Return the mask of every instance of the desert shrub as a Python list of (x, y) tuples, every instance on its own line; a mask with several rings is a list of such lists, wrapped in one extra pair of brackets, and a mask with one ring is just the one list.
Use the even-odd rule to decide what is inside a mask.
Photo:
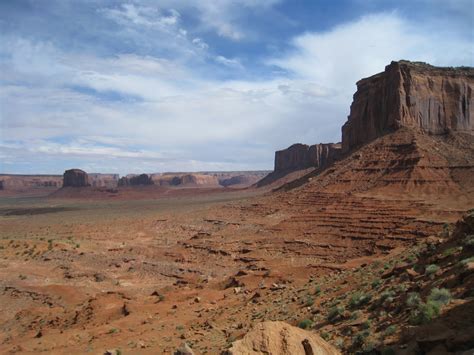
[(330, 333), (322, 331), (321, 333), (320, 331), (320, 337), (326, 341), (328, 341), (329, 340), (331, 336)]
[(463, 243), (466, 246), (470, 247), (474, 247), (474, 235), (468, 235), (465, 239)]
[(397, 330), (397, 329), (396, 325), (391, 325), (389, 326), (385, 329), (384, 334), (385, 336), (389, 336), (395, 334), (395, 333)]
[(344, 346), (344, 339), (342, 338), (337, 338), (334, 343), (337, 348), (342, 349)]
[(430, 275), (430, 276), (435, 274), (439, 269), (439, 267), (437, 265), (433, 264), (429, 265), (425, 268), (425, 274)]
[(417, 307), (421, 302), (421, 298), (418, 292), (411, 292), (410, 294), (409, 292), (406, 302), (407, 306), (411, 308)]
[(349, 302), (349, 306), (352, 308), (357, 308), (362, 306), (368, 303), (371, 299), (371, 295), (369, 294), (365, 294), (361, 292), (355, 292), (351, 297)]
[(378, 288), (381, 284), (382, 283), (381, 279), (376, 279), (372, 281), (371, 286), (374, 289)]
[(462, 267), (466, 267), (468, 263), (474, 262), (474, 256), (472, 257), (471, 257), (464, 259), (459, 262), (459, 265)]
[(305, 304), (306, 307), (310, 307), (314, 305), (314, 298), (310, 296), (307, 296), (307, 297), (304, 304)]
[(427, 303), (420, 303), (417, 308), (412, 311), (410, 315), (410, 323), (414, 325), (426, 324), (430, 322), (439, 315), (440, 308), (440, 304), (432, 301), (428, 301)]
[(315, 287), (314, 294), (316, 295), (320, 295), (321, 291), (321, 287), (319, 285)]
[(352, 346), (355, 347), (359, 347), (363, 346), (367, 338), (370, 334), (371, 333), (367, 330), (364, 330), (364, 331), (357, 333), (352, 339)]
[(379, 304), (384, 305), (392, 303), (394, 301), (395, 293), (395, 292), (391, 290), (387, 290), (383, 292), (382, 292), (379, 299)]
[(373, 323), (369, 320), (368, 320), (363, 323), (362, 324), (362, 328), (365, 329), (370, 329), (372, 324)]
[(328, 321), (333, 322), (339, 319), (343, 316), (345, 310), (344, 307), (340, 306), (333, 306), (329, 311), (327, 317)]
[(351, 319), (354, 320), (358, 319), (361, 313), (360, 311), (355, 311), (351, 313)]
[(309, 319), (304, 319), (298, 323), (298, 327), (302, 329), (308, 329), (312, 327), (313, 325), (313, 321)]
[(449, 290), (444, 288), (438, 289), (440, 288), (433, 288), (430, 293), (428, 297), (428, 301), (434, 302), (438, 303), (442, 305), (448, 304), (451, 300), (451, 294)]
[(456, 254), (457, 252), (462, 250), (462, 247), (452, 247), (447, 249), (442, 253), (443, 257), (447, 257)]

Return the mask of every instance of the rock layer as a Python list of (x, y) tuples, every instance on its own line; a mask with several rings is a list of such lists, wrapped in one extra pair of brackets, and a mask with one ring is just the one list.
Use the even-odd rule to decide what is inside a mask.
[(451, 131), (470, 132), (474, 131), (474, 101), (472, 93), (474, 89), (474, 68), (461, 67), (457, 68), (446, 68), (434, 67), (424, 63), (400, 61), (389, 64), (383, 72), (359, 81), (348, 119), (342, 128), (342, 148), (344, 153), (351, 152), (356, 148), (378, 137), (402, 127), (410, 127), (431, 134), (444, 134)]
[(78, 169), (69, 169), (71, 170), (66, 170), (63, 175), (63, 187), (83, 187), (90, 186), (87, 173), (85, 171)]

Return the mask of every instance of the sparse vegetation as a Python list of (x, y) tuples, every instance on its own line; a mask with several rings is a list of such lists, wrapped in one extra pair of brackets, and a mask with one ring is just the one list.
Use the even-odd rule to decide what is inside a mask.
[(361, 292), (356, 292), (356, 293), (352, 295), (349, 301), (349, 306), (352, 308), (358, 308), (368, 303), (371, 299), (371, 295), (369, 294), (365, 294)]
[(407, 306), (411, 308), (417, 307), (421, 302), (421, 298), (418, 292), (411, 292), (410, 294), (409, 292), (406, 302)]
[(334, 322), (340, 319), (343, 315), (345, 310), (343, 306), (333, 306), (329, 311), (327, 317), (328, 321), (333, 322)]
[(310, 307), (314, 305), (314, 298), (308, 295), (306, 299), (304, 304), (306, 307)]
[(428, 297), (428, 301), (431, 302), (435, 302), (441, 305), (445, 305), (449, 303), (451, 300), (451, 294), (449, 290), (445, 288), (439, 289), (440, 288), (436, 288), (432, 289), (429, 296)]
[(304, 319), (298, 323), (298, 327), (302, 329), (308, 329), (312, 328), (313, 324), (313, 321), (309, 319)]
[(381, 284), (382, 283), (381, 279), (376, 279), (372, 281), (371, 286), (373, 289), (377, 289)]
[(389, 336), (395, 334), (397, 330), (397, 326), (395, 325), (391, 325), (387, 327), (384, 332), (383, 331), (384, 336)]
[(438, 316), (440, 311), (440, 306), (437, 302), (429, 301), (426, 303), (421, 302), (411, 313), (410, 316), (410, 324), (416, 325), (425, 324), (431, 322), (434, 318)]
[(432, 265), (428, 265), (425, 269), (425, 274), (430, 276), (434, 276), (435, 273), (440, 269), (439, 266), (438, 266), (434, 264), (430, 264)]

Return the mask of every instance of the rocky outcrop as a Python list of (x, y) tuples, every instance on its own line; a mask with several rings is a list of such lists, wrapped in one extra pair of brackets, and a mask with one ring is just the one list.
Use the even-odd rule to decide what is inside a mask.
[(249, 186), (257, 182), (260, 179), (256, 176), (242, 175), (239, 175), (228, 178), (218, 180), (220, 185), (226, 187), (239, 185), (237, 186)]
[(342, 144), (343, 152), (347, 153), (364, 144), (373, 140), (378, 137), (402, 127), (409, 127), (434, 135), (444, 134), (451, 131), (466, 132), (473, 132), (474, 128), (474, 68), (463, 67), (455, 68), (445, 68), (435, 67), (424, 63), (400, 61), (389, 64), (383, 72), (357, 82), (357, 92), (355, 93), (348, 120), (342, 128)]
[(151, 177), (147, 174), (139, 174), (141, 175), (129, 176), (120, 178), (118, 182), (118, 186), (132, 186), (149, 185), (153, 185), (154, 183)]
[(66, 170), (63, 175), (63, 187), (85, 187), (90, 186), (88, 178), (88, 174), (84, 171), (79, 169), (69, 169), (71, 170)]
[(292, 354), (295, 355), (336, 355), (341, 353), (316, 334), (290, 325), (284, 322), (278, 321), (267, 321), (255, 325), (253, 329), (242, 339), (234, 342), (231, 348), (222, 354), (237, 355), (263, 354), (282, 355)]
[(110, 188), (114, 188), (118, 186), (119, 176), (118, 174), (113, 174), (93, 173), (89, 173), (88, 175), (91, 186), (101, 188), (101, 187)]
[(311, 167), (322, 168), (326, 167), (338, 158), (340, 153), (340, 144), (335, 144), (331, 143), (327, 144), (318, 144), (309, 146), (307, 145), (298, 143), (293, 145), (286, 149), (275, 152), (275, 166), (274, 171), (278, 172), (281, 171), (286, 171), (306, 169)]
[(162, 186), (185, 187), (214, 187), (219, 186), (219, 182), (217, 177), (213, 175), (200, 174), (196, 173), (188, 173), (190, 174), (178, 173), (175, 174), (171, 173), (167, 173), (153, 177), (155, 184)]

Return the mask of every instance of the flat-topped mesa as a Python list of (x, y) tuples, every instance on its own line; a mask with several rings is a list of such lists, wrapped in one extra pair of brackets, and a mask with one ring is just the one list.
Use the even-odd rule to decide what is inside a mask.
[(139, 174), (141, 175), (129, 176), (120, 178), (118, 182), (118, 186), (132, 186), (149, 185), (153, 185), (154, 183), (151, 176), (147, 174)]
[(324, 168), (339, 158), (341, 147), (341, 145), (332, 143), (324, 144), (318, 144), (309, 146), (307, 145), (298, 143), (293, 145), (286, 149), (275, 152), (275, 165), (274, 172), (299, 170), (313, 167), (320, 168)]
[(85, 187), (90, 186), (88, 176), (86, 172), (82, 170), (78, 169), (69, 169), (71, 170), (66, 170), (63, 175), (63, 187)]
[(342, 149), (345, 154), (378, 137), (401, 127), (410, 127), (431, 134), (443, 134), (453, 131), (474, 132), (474, 68), (467, 67), (449, 68), (436, 67), (420, 62), (399, 61), (389, 64), (383, 72), (361, 80), (357, 84), (357, 92), (355, 93), (348, 120), (342, 127)]

